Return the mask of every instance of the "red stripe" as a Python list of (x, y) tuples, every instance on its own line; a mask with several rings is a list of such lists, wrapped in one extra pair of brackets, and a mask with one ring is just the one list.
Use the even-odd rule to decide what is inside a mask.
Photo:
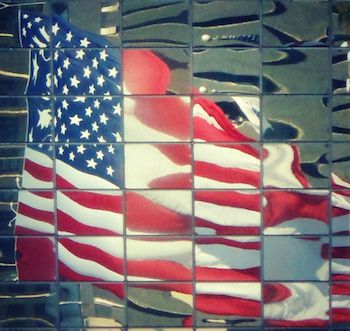
[(304, 194), (299, 192), (277, 191), (265, 191), (264, 194), (267, 200), (267, 204), (264, 208), (264, 223), (266, 227), (274, 226), (282, 223), (285, 221), (301, 218), (309, 218), (321, 221), (326, 224), (328, 224), (328, 198), (327, 196)]
[(20, 236), (36, 236), (51, 235), (54, 233), (54, 229), (53, 228), (51, 232), (42, 232), (35, 230), (31, 229), (16, 225), (15, 230), (15, 235)]
[(35, 178), (42, 181), (47, 182), (52, 182), (53, 180), (53, 169), (38, 164), (29, 160), (30, 159), (25, 159), (25, 164), (24, 169), (29, 173)]
[(196, 267), (195, 271), (196, 275), (196, 280), (199, 281), (260, 281), (260, 267), (255, 267), (239, 270), (241, 269), (222, 269), (218, 268), (200, 267)]
[[(332, 258), (339, 258), (346, 259), (350, 259), (350, 246), (346, 246), (347, 247), (333, 247), (332, 250)], [(348, 243), (349, 245), (350, 245), (350, 243)], [(346, 244), (345, 242), (344, 245)]]
[(78, 189), (74, 185), (62, 177), (56, 174), (56, 184), (57, 188), (62, 189)]
[(332, 280), (339, 281), (350, 281), (350, 275), (343, 274), (339, 274), (336, 273), (332, 274)]
[(62, 195), (63, 194), (78, 204), (90, 209), (102, 210), (109, 211), (117, 213), (122, 213), (123, 209), (122, 202), (122, 195), (117, 196), (115, 195), (109, 195), (107, 191), (106, 193), (100, 192), (102, 193), (83, 191), (61, 191)]
[(177, 174), (172, 174), (160, 177), (154, 179), (148, 183), (149, 188), (158, 189), (188, 189), (192, 187), (192, 173), (181, 173)]
[(199, 311), (210, 314), (225, 315), (234, 315), (254, 317), (259, 317), (261, 313), (261, 303), (257, 301), (253, 300), (244, 299), (222, 295), (218, 295), (196, 294), (196, 307)]
[[(332, 319), (333, 323), (350, 323), (350, 308), (333, 308), (332, 311)], [(347, 329), (343, 329), (344, 331)]]
[(344, 215), (348, 215), (350, 214), (350, 210), (345, 209), (338, 207), (332, 207), (332, 213), (333, 217), (344, 216)]
[(143, 232), (157, 232), (169, 234), (191, 234), (192, 228), (191, 216), (178, 213), (163, 206), (135, 192), (126, 192), (126, 225), (129, 230)]
[(190, 165), (191, 163), (191, 149), (190, 144), (184, 143), (180, 144), (154, 144), (153, 146), (157, 148), (160, 152), (170, 160), (176, 164), (179, 165)]
[(284, 320), (277, 320), (265, 319), (265, 324), (268, 326), (293, 327), (309, 327), (307, 326), (313, 327), (311, 326), (319, 327), (323, 327), (328, 326), (329, 321), (315, 318), (313, 319), (309, 319), (296, 321)]
[(260, 187), (260, 173), (256, 171), (234, 168), (221, 167), (215, 164), (199, 161), (195, 161), (194, 166), (194, 175), (215, 180), (220, 182), (229, 183), (249, 184), (257, 188)]
[(54, 213), (52, 212), (36, 209), (29, 206), (22, 202), (20, 202), (19, 205), (18, 209), (18, 213), (20, 214), (39, 221), (51, 224), (53, 225), (54, 223)]
[(289, 298), (292, 294), (289, 288), (286, 286), (280, 283), (265, 283), (263, 289), (263, 293), (264, 303), (267, 304), (279, 302), (281, 302)]
[(258, 235), (260, 232), (260, 227), (255, 227), (233, 226), (226, 226), (217, 224), (197, 217), (195, 219), (195, 226), (198, 227), (204, 227), (209, 228), (215, 230), (215, 234), (218, 235)]
[[(84, 244), (76, 242), (67, 238), (60, 238), (59, 243), (61, 244), (73, 254), (78, 257), (83, 259), (88, 260), (94, 261), (111, 270), (117, 273), (122, 274), (124, 273), (123, 268), (123, 259), (113, 256), (98, 248), (91, 246), (88, 244)], [(121, 248), (115, 247), (116, 251)]]
[(203, 237), (201, 238), (196, 238), (195, 241), (197, 245), (211, 245), (209, 244), (216, 245), (224, 245), (226, 246), (244, 249), (260, 250), (261, 244), (260, 246), (260, 242), (242, 242), (224, 238), (210, 237)]
[(349, 295), (350, 297), (350, 283), (333, 283), (332, 286), (332, 295)]
[(151, 260), (132, 260), (128, 259), (127, 264), (128, 276), (136, 276), (141, 277), (154, 278), (163, 280), (182, 281), (188, 281), (192, 280), (192, 269), (189, 269), (178, 263), (172, 261), (158, 260), (155, 259)]
[(194, 196), (196, 201), (201, 201), (224, 206), (229, 206), (237, 208), (242, 208), (255, 211), (260, 211), (260, 193), (252, 194), (247, 194), (231, 191), (196, 191)]
[(69, 215), (65, 213), (60, 210), (57, 210), (57, 226), (59, 231), (64, 231), (72, 233), (76, 235), (108, 235), (106, 236), (113, 235), (118, 235), (119, 233), (113, 231), (108, 229), (102, 228), (86, 225), (80, 222)]
[(29, 191), (31, 194), (42, 197), (48, 199), (53, 199), (54, 197), (53, 191)]
[(310, 185), (306, 177), (303, 173), (301, 169), (301, 161), (299, 153), (299, 149), (298, 149), (297, 145), (291, 145), (294, 155), (291, 167), (292, 168), (292, 172), (294, 175), (302, 185), (303, 188), (308, 188), (311, 186)]

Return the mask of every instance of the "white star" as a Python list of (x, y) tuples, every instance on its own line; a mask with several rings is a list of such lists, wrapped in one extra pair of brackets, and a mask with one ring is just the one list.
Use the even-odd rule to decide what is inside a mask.
[(29, 15), (28, 14), (24, 14), (23, 17), (24, 19), (28, 19), (29, 17)]
[(83, 77), (85, 77), (89, 79), (91, 74), (91, 71), (88, 65), (87, 67), (83, 68), (84, 73)]
[(27, 33), (26, 29), (23, 27), (22, 29), (22, 33), (25, 38), (27, 34)]
[(69, 104), (65, 98), (63, 101), (62, 99), (62, 108), (64, 109), (68, 109)]
[(58, 118), (61, 118), (62, 116), (62, 111), (60, 107), (57, 109), (57, 114)]
[(97, 69), (98, 67), (99, 62), (98, 61), (95, 56), (92, 61), (93, 67), (93, 68)]
[(97, 158), (98, 159), (103, 160), (104, 156), (103, 152), (100, 150), (96, 152)]
[(64, 84), (62, 92), (64, 95), (68, 95), (69, 91), (69, 89), (66, 84), (65, 86)]
[(100, 103), (97, 99), (95, 100), (94, 101), (94, 107), (98, 109), (99, 109), (100, 105)]
[(119, 103), (115, 106), (113, 106), (114, 111), (113, 112), (114, 115), (119, 115), (120, 117), (121, 113), (121, 107)]
[(65, 134), (67, 130), (67, 128), (65, 124), (63, 123), (61, 126), (61, 134), (64, 135), (65, 135)]
[(107, 54), (105, 50), (104, 50), (100, 52), (100, 59), (104, 61), (106, 61), (106, 60), (109, 55)]
[(80, 126), (80, 122), (82, 121), (81, 117), (80, 119), (76, 113), (73, 117), (69, 117), (70, 121), (70, 125), (74, 125), (72, 124), (79, 126)]
[(81, 154), (84, 154), (84, 151), (87, 149), (83, 146), (85, 145), (80, 145), (78, 146), (77, 147), (77, 152)]
[(39, 120), (37, 124), (37, 128), (38, 127), (40, 126), (40, 130), (41, 129), (47, 128), (50, 124), (51, 120), (50, 109), (44, 109), (41, 111), (38, 109)]
[(96, 89), (95, 90), (94, 84), (93, 84), (89, 86), (89, 93), (94, 94)]
[(34, 22), (39, 23), (43, 20), (42, 19), (41, 17), (36, 17), (34, 20)]
[(27, 26), (29, 29), (32, 27), (32, 23), (30, 22), (29, 23), (28, 21)]
[(74, 161), (75, 158), (75, 154), (71, 151), (69, 154), (69, 160)]
[(102, 135), (97, 138), (98, 142), (103, 143), (107, 142), (106, 141)]
[(80, 40), (80, 46), (87, 48), (88, 46), (91, 42), (89, 41), (88, 40), (86, 36), (84, 39)]
[(54, 23), (56, 24), (52, 26), (52, 32), (56, 37), (58, 30), (59, 32), (60, 28), (58, 24), (59, 23)]
[(62, 72), (63, 74), (61, 67), (58, 67), (57, 72), (57, 76), (61, 78), (62, 78)]
[(37, 58), (37, 54), (36, 53), (32, 61), (32, 66), (33, 70), (32, 79), (34, 83), (35, 84), (36, 84), (37, 76), (38, 78), (39, 67)]
[(76, 99), (75, 97), (74, 102), (80, 102), (84, 103), (86, 99), (86, 97), (80, 96), (76, 97)]
[(73, 37), (73, 35), (70, 30), (66, 35), (66, 41), (71, 42), (71, 41)]
[(83, 139), (83, 138), (88, 140), (90, 135), (89, 131), (87, 129), (83, 131), (81, 131), (81, 135), (80, 138)]
[(96, 122), (95, 120), (92, 124), (92, 131), (98, 132), (99, 127), (97, 123)]
[(64, 151), (64, 150), (63, 146), (59, 146), (58, 151), (60, 155), (63, 155)]
[(107, 172), (107, 175), (113, 176), (113, 173), (116, 171), (110, 166), (106, 168)]
[(98, 78), (98, 82), (97, 85), (102, 87), (104, 84), (105, 80), (103, 76), (104, 75), (100, 75)]
[(58, 87), (58, 80), (57, 75), (54, 75), (53, 79), (54, 77), (54, 83), (55, 87)]
[(108, 148), (108, 152), (114, 154), (115, 150), (116, 149), (112, 146), (114, 145), (109, 145)]
[(59, 58), (59, 53), (60, 52), (56, 51), (54, 53), (54, 59), (56, 62)]
[(70, 59), (68, 57), (64, 60), (63, 67), (63, 68), (68, 69), (71, 63), (70, 64)]
[(110, 91), (108, 91), (104, 93), (105, 97), (103, 97), (103, 100), (112, 100), (113, 99), (110, 95)]
[(114, 67), (110, 69), (108, 69), (109, 73), (108, 76), (111, 77), (116, 78), (117, 74), (119, 73), (117, 69)]
[(72, 86), (78, 88), (78, 86), (80, 83), (80, 82), (77, 78), (75, 74), (73, 77), (70, 77), (71, 85)]
[(112, 133), (112, 134), (116, 139), (117, 142), (121, 142), (122, 140), (121, 136), (119, 132), (115, 132), (117, 133)]
[(76, 50), (76, 54), (75, 58), (78, 59), (83, 59), (83, 58), (85, 54), (85, 52), (81, 49), (77, 51)]
[(110, 119), (104, 114), (106, 113), (104, 113), (98, 117), (100, 117), (100, 123), (102, 123), (106, 125), (107, 125), (107, 121)]
[(87, 164), (87, 167), (90, 168), (96, 169), (96, 166), (97, 164), (93, 158), (89, 159), (91, 160), (86, 160)]
[(85, 115), (89, 117), (91, 117), (91, 116), (93, 112), (92, 108), (90, 106), (87, 108), (85, 108)]

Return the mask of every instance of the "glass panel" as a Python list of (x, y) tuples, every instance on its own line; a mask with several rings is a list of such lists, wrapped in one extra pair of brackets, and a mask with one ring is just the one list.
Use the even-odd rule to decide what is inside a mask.
[(260, 206), (260, 195), (259, 191), (218, 191), (220, 190), (207, 191), (203, 190), (194, 192), (194, 201), (195, 229), (197, 235), (255, 235), (259, 234), (261, 221)]
[[(282, 45), (287, 46), (320, 46), (328, 44), (328, 36), (329, 24), (328, 5), (327, 1), (300, 1), (292, 2), (287, 0), (271, 1), (264, 1), (263, 24), (263, 46), (278, 46)], [(309, 22), (315, 22), (310, 25)]]
[(177, 46), (186, 46), (190, 40), (190, 32), (188, 24), (188, 4), (186, 0), (154, 0), (148, 1), (136, 0), (123, 0), (123, 46), (126, 47), (134, 46), (138, 47)]
[(190, 191), (182, 190), (174, 190), (170, 191), (158, 190), (150, 191), (126, 191), (125, 200), (126, 207), (125, 211), (126, 223), (126, 232), (130, 235), (190, 235), (192, 231), (192, 195)]
[(296, 327), (316, 327), (320, 329), (327, 326), (329, 322), (329, 302), (328, 283), (294, 283), (265, 283), (263, 288), (264, 292), (264, 324), (268, 326), (287, 326), (294, 327), (292, 330)]
[(15, 254), (16, 246), (15, 237), (10, 237), (8, 238), (2, 238), (0, 242), (0, 281), (14, 281), (18, 280), (18, 274), (16, 266), (16, 259)]
[(331, 265), (332, 269), (332, 279), (336, 281), (350, 281), (350, 271), (349, 273), (350, 265), (350, 237), (344, 237), (334, 236), (332, 239), (332, 249), (331, 253), (332, 261)]
[[(144, 188), (160, 189), (175, 188), (191, 188), (191, 148), (189, 144), (125, 144), (125, 175), (126, 187), (131, 189)], [(140, 168), (139, 160), (142, 160), (142, 168)]]
[(349, 235), (350, 233), (350, 190), (334, 190), (332, 193), (332, 234), (340, 234)]
[(125, 141), (145, 142), (148, 141), (170, 142), (189, 141), (191, 133), (190, 131), (191, 101), (189, 97), (126, 97), (124, 100), (125, 113), (124, 111)]
[(193, 1), (193, 42), (194, 46), (202, 46), (206, 47), (221, 46), (258, 46), (259, 42), (259, 2), (255, 0), (250, 1), (212, 0), (205, 1), (199, 0)]
[(333, 93), (336, 94), (345, 94), (349, 93), (350, 89), (349, 70), (349, 49), (332, 49), (332, 71)]
[(332, 99), (332, 136), (333, 140), (340, 141), (349, 141), (350, 139), (349, 132), (350, 134), (350, 99), (346, 96), (334, 96)]
[(114, 327), (124, 325), (124, 285), (117, 283), (61, 283), (59, 290), (59, 305), (61, 326), (79, 326), (102, 327)]
[(187, 323), (191, 324), (193, 312), (192, 311), (193, 304), (192, 289), (192, 283), (155, 283), (128, 284), (128, 320), (129, 326), (148, 327), (180, 327)]
[(259, 94), (259, 51), (256, 49), (237, 49), (219, 48), (217, 49), (199, 49), (194, 51), (193, 56), (193, 84), (200, 93), (204, 94), (227, 93), (233, 92), (240, 93)]
[(347, 47), (349, 46), (350, 36), (350, 32), (348, 23), (348, 19), (350, 10), (350, 4), (345, 1), (338, 1), (333, 4), (332, 22), (333, 22), (333, 46)]
[(57, 298), (56, 285), (52, 284), (44, 284), (22, 283), (20, 284), (0, 284), (0, 321), (2, 326), (7, 327), (20, 327), (22, 331), (26, 327), (32, 327), (36, 329), (43, 327), (50, 327), (55, 325), (58, 319), (57, 308)]
[(341, 189), (350, 188), (350, 169), (349, 164), (350, 166), (349, 155), (350, 145), (347, 143), (334, 143), (332, 147), (333, 147), (332, 154), (332, 164), (333, 168), (332, 179), (333, 188)]
[(52, 0), (52, 6), (53, 16), (52, 21), (53, 45), (56, 47), (78, 47), (83, 45), (85, 36), (87, 41), (86, 47), (114, 46), (120, 44), (120, 4), (119, 0), (98, 0), (94, 1), (84, 0), (76, 0), (72, 1), (66, 0)]
[[(266, 140), (275, 140), (279, 141), (283, 140), (294, 141), (325, 141), (329, 140), (329, 132), (330, 113), (328, 110), (328, 98), (325, 96), (296, 96), (263, 96), (262, 102), (264, 138)], [(309, 119), (306, 122), (305, 118)]]
[(201, 283), (196, 283), (196, 295), (195, 299), (196, 311), (196, 323), (200, 326), (207, 326), (211, 327), (228, 325), (229, 326), (233, 325), (238, 326), (257, 326), (260, 324), (261, 308), (261, 283)]
[(263, 245), (264, 249), (264, 279), (269, 281), (274, 280), (321, 280), (325, 281), (329, 279), (328, 249), (328, 237), (289, 237), (265, 236)]
[[(332, 292), (331, 300), (332, 310), (331, 309), (332, 317), (332, 321), (334, 325), (338, 325), (340, 327), (333, 330), (340, 331), (345, 331), (350, 322), (349, 307), (348, 303), (350, 298), (350, 282), (338, 282), (332, 284), (331, 292)], [(340, 326), (344, 326), (343, 330)]]
[(196, 270), (195, 275), (197, 281), (260, 281), (260, 237), (243, 237), (197, 237), (195, 241), (195, 256)]
[(57, 217), (57, 228), (60, 235), (123, 235), (123, 200), (122, 193), (117, 191), (84, 191), (56, 191), (57, 207), (56, 211)]
[(61, 280), (88, 281), (124, 281), (124, 241), (122, 237), (79, 237), (75, 237), (59, 238), (58, 245), (59, 275)]
[(329, 60), (328, 49), (317, 48), (313, 49), (302, 48), (282, 49), (271, 49), (263, 48), (263, 92), (267, 94), (327, 94), (329, 89), (328, 76)]
[(327, 190), (307, 190), (293, 191), (267, 190), (263, 193), (264, 199), (264, 234), (271, 235), (286, 235), (309, 234), (329, 234), (329, 196)]

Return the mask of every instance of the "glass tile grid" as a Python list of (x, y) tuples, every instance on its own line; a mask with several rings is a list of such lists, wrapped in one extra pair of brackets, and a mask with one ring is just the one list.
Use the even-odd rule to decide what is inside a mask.
[[(0, 330), (137, 330), (165, 328), (171, 330), (229, 330), (346, 330), (349, 326), (349, 217), (348, 68), (347, 1), (337, 1), (176, 0), (159, 1), (102, 0), (94, 2), (54, 0), (39, 2), (28, 0), (20, 4), (8, 1), (0, 5), (0, 95), (0, 160), (1, 310)], [(307, 29), (300, 28), (318, 12), (317, 24)], [(238, 14), (231, 15), (227, 8), (233, 7)], [(99, 19), (90, 21), (97, 11)], [(15, 29), (17, 23), (26, 31)]]

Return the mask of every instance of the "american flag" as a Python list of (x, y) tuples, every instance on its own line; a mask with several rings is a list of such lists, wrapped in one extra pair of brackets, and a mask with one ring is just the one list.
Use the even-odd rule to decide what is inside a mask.
[[(129, 281), (150, 281), (147, 287), (189, 294), (193, 292), (189, 283), (166, 286), (156, 281), (190, 281), (196, 276), (196, 308), (200, 313), (216, 316), (225, 320), (246, 319), (257, 321), (261, 313), (260, 254), (259, 236), (261, 220), (260, 209), (265, 207), (265, 224), (268, 232), (283, 222), (307, 218), (325, 225), (327, 220), (323, 213), (327, 203), (323, 192), (312, 191), (313, 195), (300, 190), (311, 187), (301, 168), (298, 147), (288, 144), (267, 144), (261, 149), (254, 139), (240, 132), (215, 103), (199, 95), (194, 98), (192, 110), (185, 99), (174, 99), (177, 112), (176, 126), (172, 124), (171, 112), (163, 114), (163, 126), (157, 120), (136, 111), (143, 99), (135, 99), (131, 107), (137, 121), (137, 128), (143, 127), (171, 138), (172, 144), (127, 144), (125, 151), (125, 186), (129, 189), (158, 189), (151, 191), (127, 191), (125, 195), (126, 209), (126, 233), (144, 237), (128, 237), (126, 244), (128, 260), (124, 271), (123, 216), (122, 195), (119, 189), (124, 187), (123, 169), (124, 157), (122, 147), (123, 133), (121, 127), (121, 100), (115, 96), (121, 92), (120, 57), (117, 49), (110, 49), (104, 40), (73, 27), (54, 15), (51, 23), (43, 16), (21, 13), (21, 41), (23, 47), (39, 47), (44, 49), (30, 51), (31, 72), (26, 94), (46, 95), (28, 106), (28, 142), (37, 142), (27, 146), (21, 187), (28, 189), (20, 192), (16, 229), (17, 234), (51, 235), (58, 231), (59, 277), (64, 280), (83, 281), (123, 281), (126, 273)], [(280, 325), (303, 325), (307, 321), (314, 325), (323, 325), (327, 310), (323, 293), (315, 284), (281, 284), (274, 292), (278, 298), (265, 299), (269, 326), (283, 320)], [(150, 50), (125, 50), (123, 54), (125, 94), (152, 94), (165, 95), (171, 74), (166, 64)], [(28, 238), (18, 238), (18, 248), (23, 254), (18, 260), (20, 280), (35, 280), (28, 256), (32, 250), (24, 248), (34, 244)], [(284, 315), (272, 306), (284, 300), (287, 306), (302, 302), (312, 291), (315, 300), (308, 301), (309, 311)], [(255, 108), (238, 96), (237, 103), (259, 133), (259, 117)], [(269, 189), (280, 188), (296, 188), (298, 192), (267, 192), (261, 202), (258, 189), (262, 187), (260, 167), (264, 163), (264, 186)], [(190, 114), (193, 114), (194, 147), (186, 143)], [(160, 189), (192, 189), (199, 189), (194, 192), (194, 211), (191, 202), (192, 197), (181, 190), (165, 193)], [(192, 260), (192, 212), (194, 216), (195, 233), (199, 235), (194, 244), (195, 261)], [(51, 46), (48, 31), (52, 28), (53, 59), (45, 48)], [(56, 96), (53, 102), (54, 114), (50, 112), (50, 100), (45, 96), (53, 92)], [(57, 201), (57, 230), (54, 223), (54, 198)], [(166, 107), (168, 99), (164, 98), (156, 107)], [(314, 212), (314, 202), (320, 203), (322, 208)], [(304, 232), (293, 225), (291, 233)], [(173, 235), (160, 239), (152, 235)], [(55, 273), (50, 273), (45, 280), (52, 280)], [(51, 78), (50, 63), (53, 63), (54, 74)], [(281, 213), (280, 206), (287, 201), (287, 205)], [(52, 191), (55, 184), (58, 189), (54, 197)], [(52, 114), (54, 131), (52, 135), (51, 120)], [(42, 241), (43, 248), (51, 242)], [(291, 293), (282, 298), (279, 293)], [(214, 279), (227, 283), (213, 283)], [(184, 325), (192, 321), (186, 318)]]

